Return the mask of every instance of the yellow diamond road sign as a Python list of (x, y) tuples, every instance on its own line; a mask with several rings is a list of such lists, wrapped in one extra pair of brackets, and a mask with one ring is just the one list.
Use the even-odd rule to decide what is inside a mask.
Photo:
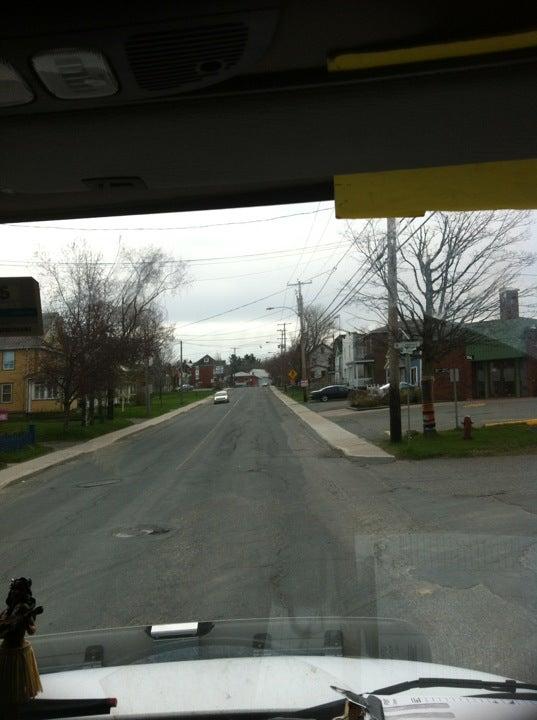
[(296, 379), (298, 375), (298, 374), (295, 369), (291, 369), (288, 373), (288, 376), (291, 382), (294, 382)]

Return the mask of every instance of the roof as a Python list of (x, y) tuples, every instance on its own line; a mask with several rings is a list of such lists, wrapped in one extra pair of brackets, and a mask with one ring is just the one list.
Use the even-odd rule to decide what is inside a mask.
[[(37, 349), (43, 346), (43, 336), (0, 336), (0, 351), (7, 350)], [(57, 314), (53, 313), (43, 313), (43, 325), (45, 336), (50, 329), (53, 321)]]
[(252, 375), (256, 377), (261, 378), (269, 377), (269, 373), (266, 370), (262, 369), (253, 369), (250, 371), (250, 375)]
[(29, 337), (0, 337), (0, 350), (15, 350), (30, 349), (42, 347), (43, 343), (43, 338), (39, 336), (31, 336)]
[(466, 345), (466, 352), (476, 361), (513, 358), (521, 358), (527, 356), (526, 335), (529, 329), (537, 329), (537, 319), (522, 317), (508, 320), (493, 320), (474, 323), (467, 326), (472, 335), (471, 339)]
[[(215, 359), (211, 356), (207, 354), (203, 356), (200, 359), (193, 363), (191, 364), (195, 366), (202, 365), (213, 365), (216, 363)], [(224, 364), (224, 361), (221, 361), (221, 364)], [(208, 360), (205, 359), (208, 358)]]
[(249, 378), (251, 377), (251, 373), (242, 371), (238, 371), (240, 372), (233, 373), (234, 378)]

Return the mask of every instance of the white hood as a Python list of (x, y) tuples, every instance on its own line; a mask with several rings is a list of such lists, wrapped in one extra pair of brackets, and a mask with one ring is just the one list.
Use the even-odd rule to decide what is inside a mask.
[[(367, 693), (386, 686), (422, 677), (470, 678), (493, 680), (504, 680), (498, 676), (446, 666), (406, 661), (316, 656), (259, 657), (173, 662), (99, 668), (47, 674), (42, 676), (44, 691), (42, 698), (89, 698), (116, 697), (119, 704), (112, 714), (131, 714), (154, 713), (294, 709), (307, 708), (341, 699), (341, 695), (330, 689), (333, 685), (360, 693)], [(466, 691), (438, 689), (423, 691), (415, 690), (397, 696), (398, 702), (419, 696), (444, 695), (454, 696), (470, 694)]]

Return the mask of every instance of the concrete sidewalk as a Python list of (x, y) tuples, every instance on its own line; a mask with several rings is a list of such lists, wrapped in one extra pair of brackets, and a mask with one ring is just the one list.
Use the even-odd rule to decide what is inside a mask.
[(82, 455), (105, 448), (120, 440), (167, 421), (208, 402), (212, 396), (194, 402), (151, 419), (142, 421), (124, 429), (117, 430), (61, 450), (55, 451), (31, 460), (12, 465), (5, 469), (0, 471), (0, 490), (12, 483), (35, 474), (51, 467), (65, 463)]
[(322, 438), (329, 446), (338, 451), (349, 460), (365, 465), (393, 462), (395, 458), (384, 451), (380, 448), (364, 439), (348, 431), (319, 414), (311, 410), (304, 404), (294, 401), (275, 387), (271, 386), (272, 391), (287, 407)]

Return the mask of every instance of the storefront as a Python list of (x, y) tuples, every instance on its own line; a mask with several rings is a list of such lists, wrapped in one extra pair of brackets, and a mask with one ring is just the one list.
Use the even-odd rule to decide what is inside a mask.
[(500, 359), (476, 361), (472, 362), (473, 384), (473, 397), (478, 398), (519, 397), (528, 393), (524, 392), (525, 380), (525, 364), (523, 358), (507, 358)]

